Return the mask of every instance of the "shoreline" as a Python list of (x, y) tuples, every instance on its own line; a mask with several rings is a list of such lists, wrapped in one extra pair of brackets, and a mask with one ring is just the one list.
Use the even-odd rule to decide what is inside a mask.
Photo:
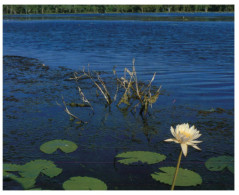
[(82, 15), (93, 15), (97, 14), (99, 15), (116, 14), (147, 14), (162, 14), (160, 13), (169, 14), (183, 14), (192, 13), (190, 14), (199, 13), (205, 14), (210, 13), (208, 14), (215, 13), (233, 13), (234, 15), (234, 11), (230, 12), (217, 11), (213, 12), (205, 12), (201, 11), (195, 12), (175, 12), (171, 11), (173, 12), (115, 12), (99, 13), (90, 12), (82, 13), (48, 13), (40, 14), (42, 13), (32, 14), (3, 14), (3, 16), (20, 16), (41, 15)]

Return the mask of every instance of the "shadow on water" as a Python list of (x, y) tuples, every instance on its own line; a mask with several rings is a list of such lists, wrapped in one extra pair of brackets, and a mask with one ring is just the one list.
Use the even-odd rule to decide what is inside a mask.
[[(202, 185), (194, 187), (178, 187), (179, 190), (215, 190), (224, 189), (232, 190), (234, 186), (234, 178), (233, 174), (225, 170), (221, 173), (208, 171), (203, 164), (210, 157), (221, 155), (229, 155), (234, 156), (234, 110), (219, 108), (202, 110), (196, 106), (192, 107), (188, 105), (172, 104), (164, 103), (168, 101), (168, 95), (160, 95), (158, 100), (146, 117), (142, 117), (138, 112), (130, 112), (125, 109), (119, 109), (114, 103), (110, 107), (106, 107), (102, 96), (96, 96), (94, 86), (86, 79), (80, 80), (80, 85), (94, 108), (94, 115), (90, 107), (71, 106), (70, 103), (82, 103), (79, 94), (76, 83), (68, 79), (74, 75), (71, 69), (63, 67), (54, 68), (46, 66), (37, 59), (14, 56), (4, 56), (3, 61), (4, 78), (3, 117), (3, 163), (10, 163), (23, 164), (34, 159), (45, 159), (54, 161), (64, 171), (58, 176), (51, 179), (41, 176), (37, 179), (36, 186), (44, 189), (57, 190), (62, 189), (61, 183), (74, 176), (86, 176), (98, 178), (105, 182), (110, 190), (168, 190), (170, 186), (154, 181), (150, 175), (162, 166), (175, 166), (180, 147), (175, 144), (164, 143), (164, 140), (171, 137), (169, 128), (185, 121), (196, 126), (202, 134), (200, 147), (202, 151), (196, 151), (190, 148), (188, 157), (182, 159), (181, 166), (199, 173), (203, 179)], [(161, 153), (167, 156), (166, 160), (158, 164), (150, 165), (126, 166), (116, 162), (115, 157), (118, 153), (135, 150), (152, 151)], [(74, 152), (67, 154), (57, 151), (51, 155), (43, 153), (39, 150), (40, 145), (54, 139), (67, 139), (75, 142), (79, 148)], [(71, 112), (78, 116), (82, 121), (88, 121), (87, 125), (78, 124), (76, 120), (72, 120), (56, 102), (61, 103), (63, 96)], [(5, 190), (22, 189), (14, 181), (4, 180), (3, 186)], [(101, 72), (102, 77), (107, 85), (112, 83), (112, 73), (106, 72)], [(110, 86), (108, 91), (115, 91), (114, 87)]]

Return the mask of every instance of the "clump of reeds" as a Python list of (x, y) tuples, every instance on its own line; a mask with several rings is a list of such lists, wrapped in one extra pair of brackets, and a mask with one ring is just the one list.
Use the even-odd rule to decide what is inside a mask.
[(147, 115), (148, 107), (151, 106), (152, 108), (152, 104), (156, 102), (160, 94), (161, 85), (158, 89), (153, 95), (151, 89), (152, 82), (154, 81), (156, 74), (155, 72), (153, 76), (149, 83), (147, 84), (138, 81), (136, 72), (135, 67), (135, 59), (133, 59), (132, 64), (132, 71), (126, 68), (124, 70), (124, 76), (118, 79), (116, 71), (114, 66), (113, 73), (116, 77), (117, 84), (116, 89), (114, 96), (111, 96), (105, 82), (103, 80), (100, 76), (98, 72), (91, 72), (88, 65), (88, 71), (85, 71), (84, 67), (80, 76), (77, 72), (74, 73), (74, 77), (69, 79), (77, 81), (79, 93), (83, 102), (90, 106), (93, 112), (93, 108), (89, 100), (85, 96), (82, 90), (79, 85), (78, 81), (84, 78), (90, 79), (96, 88), (96, 97), (100, 96), (97, 91), (98, 89), (106, 101), (106, 105), (110, 106), (112, 103), (117, 101), (119, 90), (123, 94), (116, 105), (119, 109), (122, 103), (126, 105), (126, 110), (131, 106), (131, 110), (136, 108), (141, 105), (139, 113), (143, 116)]
[[(155, 72), (151, 80), (148, 85), (144, 83), (139, 84), (137, 77), (137, 74), (135, 68), (135, 59), (133, 59), (132, 64), (132, 71), (131, 71), (126, 68), (124, 70), (124, 76), (119, 79), (117, 78), (121, 86), (125, 90), (123, 95), (117, 105), (118, 106), (122, 103), (126, 104), (126, 105), (130, 106), (130, 99), (134, 98), (134, 99), (139, 101), (135, 104), (133, 108), (135, 108), (141, 105), (140, 112), (141, 116), (144, 113), (145, 116), (148, 111), (148, 106), (152, 106), (152, 104), (156, 102), (160, 94), (161, 85), (153, 96), (151, 92), (151, 85), (155, 78), (156, 74)], [(130, 77), (129, 76), (128, 80), (126, 76), (127, 72)]]
[[(87, 73), (83, 67), (82, 73), (84, 73), (78, 77), (78, 73), (75, 72), (74, 74), (74, 78), (71, 78), (69, 79), (73, 79), (77, 81), (83, 77), (86, 77), (90, 79), (101, 93), (104, 97), (108, 105), (110, 105), (112, 103), (112, 99), (108, 90), (104, 82), (101, 78), (99, 74), (96, 71), (94, 75), (90, 72), (89, 67)], [(89, 102), (85, 97), (82, 91), (79, 86), (78, 87), (80, 94), (83, 98), (82, 100), (89, 104), (90, 104)]]

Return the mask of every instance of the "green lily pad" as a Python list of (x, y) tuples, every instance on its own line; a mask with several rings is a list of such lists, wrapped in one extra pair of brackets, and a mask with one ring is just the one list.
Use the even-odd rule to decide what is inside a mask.
[(66, 140), (54, 140), (47, 142), (41, 145), (40, 148), (41, 151), (48, 154), (52, 154), (54, 152), (58, 149), (62, 150), (63, 152), (68, 153), (75, 151), (78, 147), (74, 142)]
[(213, 157), (207, 160), (205, 163), (206, 168), (211, 171), (221, 171), (226, 168), (228, 168), (229, 171), (233, 173), (234, 173), (234, 158), (232, 156), (228, 156), (224, 155), (224, 156)]
[(6, 172), (8, 171), (3, 171), (3, 176), (4, 178), (8, 178), (17, 182), (22, 185), (22, 186), (24, 189), (28, 189), (34, 187), (35, 181), (35, 179), (29, 178), (18, 177), (18, 176), (12, 173)]
[(119, 160), (118, 161), (118, 162), (124, 164), (128, 165), (132, 163), (136, 163), (140, 162), (150, 164), (154, 164), (162, 161), (166, 159), (166, 156), (158, 153), (146, 151), (131, 151), (127, 152), (121, 153), (116, 156), (116, 158), (124, 158)]
[(24, 189), (29, 189), (33, 187), (34, 187), (36, 181), (34, 180), (36, 179), (29, 178), (15, 177), (17, 178), (12, 178), (12, 179), (21, 184)]
[(4, 164), (3, 165), (3, 170), (6, 171), (19, 171), (21, 167), (21, 165), (14, 164), (10, 164), (6, 163)]
[[(3, 167), (3, 177), (11, 179), (21, 184), (24, 189), (29, 189), (33, 187), (39, 174), (42, 173), (50, 177), (53, 177), (59, 175), (62, 171), (62, 169), (56, 167), (56, 165), (51, 161), (43, 160), (39, 160), (30, 161), (24, 165), (10, 164), (4, 164)], [(10, 172), (18, 172), (21, 177), (18, 176)]]
[(63, 189), (68, 190), (107, 190), (107, 185), (102, 181), (96, 178), (88, 177), (84, 177), (79, 176), (75, 177), (72, 177), (68, 180), (63, 183)]
[(234, 173), (234, 166), (232, 165), (228, 165), (227, 167), (230, 172), (233, 173)]
[(19, 173), (22, 177), (33, 178), (37, 178), (40, 173), (42, 173), (52, 178), (58, 175), (62, 172), (62, 169), (57, 167), (56, 166), (52, 161), (43, 160), (39, 159), (41, 160), (36, 160), (29, 162), (22, 166), (22, 167), (19, 172)]
[[(202, 179), (200, 175), (199, 174), (187, 169), (179, 168), (178, 174), (176, 179), (175, 186), (194, 186), (199, 185), (202, 183)], [(152, 178), (163, 183), (167, 184), (172, 185), (173, 180), (176, 168), (177, 167), (160, 167), (162, 168), (158, 168), (163, 172), (156, 172), (152, 174), (151, 173)]]
[(43, 190), (40, 188), (31, 188), (33, 189), (28, 189), (31, 190)]

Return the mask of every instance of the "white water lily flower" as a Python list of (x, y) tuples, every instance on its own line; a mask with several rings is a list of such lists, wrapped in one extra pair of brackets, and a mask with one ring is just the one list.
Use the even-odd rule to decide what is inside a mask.
[(188, 147), (187, 149), (188, 145), (189, 145), (193, 147), (198, 150), (201, 150), (196, 144), (203, 142), (195, 140), (201, 136), (200, 132), (196, 129), (194, 125), (191, 127), (188, 126), (190, 125), (185, 123), (183, 124), (177, 125), (175, 131), (174, 129), (171, 125), (171, 132), (174, 137), (174, 138), (164, 140), (164, 141), (169, 142), (173, 141), (173, 142), (181, 144), (181, 147), (184, 155), (186, 158)]

